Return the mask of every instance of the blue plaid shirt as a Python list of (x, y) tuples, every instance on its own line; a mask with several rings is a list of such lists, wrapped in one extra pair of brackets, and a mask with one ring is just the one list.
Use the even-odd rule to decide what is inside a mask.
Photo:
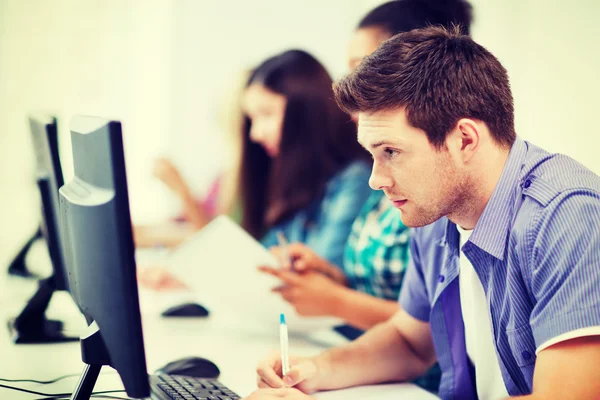
[[(498, 362), (508, 393), (512, 396), (531, 394), (537, 348), (552, 338), (582, 328), (600, 326), (600, 177), (565, 155), (553, 155), (531, 144), (518, 139), (513, 146), (499, 181), (469, 240), (462, 249), (478, 274), (487, 297), (497, 356), (492, 362)], [(444, 399), (475, 399), (472, 366), (466, 356), (458, 283), (459, 263), (459, 235), (454, 223), (443, 217), (431, 225), (413, 230), (411, 241), (411, 264), (407, 270), (400, 298), (401, 306), (413, 317), (430, 323), (442, 376), (439, 394)], [(484, 330), (488, 325), (482, 322)]]

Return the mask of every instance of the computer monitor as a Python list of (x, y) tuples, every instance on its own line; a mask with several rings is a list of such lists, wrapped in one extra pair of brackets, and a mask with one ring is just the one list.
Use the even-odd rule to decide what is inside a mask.
[(45, 318), (46, 309), (55, 290), (68, 290), (68, 286), (64, 266), (64, 257), (63, 244), (59, 231), (59, 205), (58, 190), (63, 184), (63, 176), (59, 156), (57, 122), (55, 118), (44, 116), (30, 116), (29, 121), (36, 163), (36, 178), (41, 198), (42, 212), (41, 231), (46, 241), (52, 266), (52, 273), (50, 277), (40, 280), (38, 290), (28, 302), (22, 312), (15, 319), (11, 319), (8, 324), (12, 339), (16, 343), (46, 343), (78, 340), (76, 337), (68, 337), (63, 334), (63, 323), (59, 321), (51, 321)]
[(60, 189), (61, 225), (66, 247), (66, 263), (72, 296), (90, 325), (88, 331), (81, 341), (83, 361), (87, 364), (72, 399), (89, 399), (102, 365), (110, 365), (119, 372), (128, 396), (138, 398), (149, 397), (150, 389), (146, 365), (136, 275), (136, 271), (121, 128), (121, 123), (93, 117), (75, 117), (72, 122), (71, 133), (74, 168), (74, 178)]

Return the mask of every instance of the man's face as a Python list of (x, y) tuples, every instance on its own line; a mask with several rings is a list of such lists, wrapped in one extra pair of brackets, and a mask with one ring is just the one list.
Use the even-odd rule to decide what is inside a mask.
[(375, 190), (383, 190), (386, 195), (401, 212), (401, 218), (406, 226), (417, 227), (428, 225), (458, 209), (463, 202), (467, 179), (447, 150), (436, 150), (429, 142), (425, 132), (409, 125), (405, 113), (405, 108), (396, 110), (371, 113), (359, 113), (358, 128), (358, 140), (372, 155), (374, 160), (372, 173), (369, 184)]

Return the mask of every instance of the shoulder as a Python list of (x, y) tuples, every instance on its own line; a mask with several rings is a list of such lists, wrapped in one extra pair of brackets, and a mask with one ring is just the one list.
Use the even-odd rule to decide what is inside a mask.
[(600, 217), (600, 177), (570, 157), (560, 154), (550, 154), (528, 143), (528, 156), (524, 163), (518, 190), (521, 200), (512, 228), (512, 239), (522, 243), (520, 247), (529, 249), (529, 257), (535, 254), (534, 248), (545, 249), (552, 243), (560, 242), (565, 247), (573, 248), (581, 245), (570, 241), (579, 240), (583, 237), (591, 238), (597, 235), (597, 221)]
[(363, 204), (372, 192), (368, 183), (370, 175), (370, 166), (366, 162), (360, 161), (356, 161), (349, 164), (335, 174), (328, 182), (325, 189), (325, 199), (329, 199), (341, 197), (348, 197), (358, 196), (357, 199)]
[(577, 161), (563, 154), (551, 154), (527, 142), (528, 148), (528, 156), (523, 167), (523, 172), (520, 184), (523, 196), (528, 199), (535, 201), (543, 209), (552, 208), (562, 201), (562, 198), (580, 195), (584, 196), (593, 195), (598, 196), (600, 192), (600, 177)]

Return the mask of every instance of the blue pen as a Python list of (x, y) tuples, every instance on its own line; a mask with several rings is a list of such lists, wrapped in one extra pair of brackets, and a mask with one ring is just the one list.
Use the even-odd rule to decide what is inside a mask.
[(289, 355), (288, 332), (284, 314), (282, 313), (280, 316), (280, 345), (282, 368), (282, 378), (288, 374), (290, 368), (289, 363)]

